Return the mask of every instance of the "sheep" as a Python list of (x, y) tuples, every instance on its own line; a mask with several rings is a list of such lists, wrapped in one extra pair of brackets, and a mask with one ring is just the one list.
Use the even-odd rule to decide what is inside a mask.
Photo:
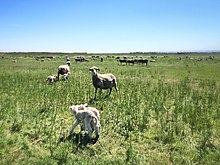
[(66, 77), (68, 73), (68, 77), (70, 74), (70, 61), (68, 61), (67, 60), (66, 65), (62, 65), (58, 67), (58, 76), (57, 76), (59, 80), (59, 76), (60, 74), (65, 76)]
[(115, 89), (117, 93), (118, 89), (117, 86), (116, 77), (112, 74), (111, 73), (105, 74), (98, 74), (97, 71), (101, 70), (98, 67), (94, 66), (89, 69), (89, 71), (93, 72), (92, 73), (92, 82), (95, 89), (95, 93), (94, 100), (96, 97), (97, 90), (99, 87), (100, 91), (100, 95), (99, 95), (101, 98), (102, 89), (110, 89), (109, 92), (108, 96), (110, 96), (113, 86)]
[(130, 64), (134, 65), (135, 61), (133, 59), (130, 59), (126, 60), (126, 65), (129, 64)]
[(121, 66), (122, 64), (127, 62), (127, 60), (125, 59), (118, 59), (119, 63), (120, 61)]
[[(100, 115), (99, 111), (95, 108), (93, 107), (89, 107), (87, 103), (83, 104), (77, 105), (74, 105), (78, 107), (78, 110), (88, 110), (92, 111), (99, 121), (100, 121)], [(81, 127), (81, 130), (85, 130), (85, 128), (83, 127)]]
[(85, 130), (87, 130), (89, 135), (89, 138), (92, 139), (92, 134), (95, 129), (96, 134), (96, 138), (98, 138), (100, 134), (100, 122), (99, 120), (93, 112), (93, 111), (88, 109), (80, 110), (78, 105), (73, 105), (71, 106), (70, 107), (71, 113), (75, 116), (76, 120), (73, 125), (70, 131), (70, 134), (72, 134), (77, 125), (81, 122), (83, 123)]
[(148, 60), (146, 59), (138, 59), (134, 61), (138, 62), (136, 63), (142, 64), (146, 64), (147, 67), (148, 63)]
[(52, 83), (57, 81), (58, 79), (58, 77), (53, 75), (49, 76), (48, 76), (46, 80), (48, 83)]

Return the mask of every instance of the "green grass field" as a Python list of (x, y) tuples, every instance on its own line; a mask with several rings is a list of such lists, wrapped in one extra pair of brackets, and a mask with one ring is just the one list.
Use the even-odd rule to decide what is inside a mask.
[[(113, 58), (108, 58), (105, 54), (103, 62), (92, 60), (89, 54), (85, 56), (90, 62), (74, 63), (74, 54), (68, 54), (72, 62), (71, 69), (71, 75), (68, 81), (59, 81), (49, 86), (45, 81), (48, 75), (57, 74), (57, 67), (65, 63), (66, 58), (65, 54), (42, 54), (46, 56), (54, 55), (55, 59), (39, 61), (32, 57), (37, 54), (14, 54), (10, 54), (0, 54), (5, 57), (0, 59), (0, 154), (0, 164), (108, 164), (191, 164), (220, 164), (220, 158), (220, 111), (220, 54), (214, 54), (214, 60), (206, 60), (209, 54), (168, 55), (165, 59), (162, 55), (158, 55), (156, 62), (151, 62), (146, 66), (138, 64), (132, 65), (121, 65)], [(75, 119), (71, 114), (69, 108), (71, 103), (77, 104), (86, 103), (100, 110), (101, 118), (101, 135), (97, 144), (82, 144), (76, 136), (61, 142), (62, 137), (66, 137)], [(110, 97), (104, 98), (106, 91), (103, 91), (103, 98), (89, 103), (94, 94), (91, 77), (89, 70), (93, 65), (101, 68), (100, 73), (113, 73), (117, 78), (119, 92), (113, 90)], [(78, 126), (75, 132), (79, 133), (80, 129)], [(200, 57), (203, 61), (196, 61)], [(188, 56), (195, 59), (184, 58)]]

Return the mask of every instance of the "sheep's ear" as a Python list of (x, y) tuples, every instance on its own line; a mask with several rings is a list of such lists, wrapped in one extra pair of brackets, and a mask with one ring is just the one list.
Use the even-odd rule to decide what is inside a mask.
[(99, 68), (95, 66), (91, 67), (89, 70), (91, 71), (95, 69), (95, 70), (99, 70)]
[(73, 105), (69, 107), (70, 110), (73, 114), (74, 109), (75, 109), (74, 105)]
[(88, 103), (84, 103), (86, 104), (83, 104), (83, 106), (88, 107)]

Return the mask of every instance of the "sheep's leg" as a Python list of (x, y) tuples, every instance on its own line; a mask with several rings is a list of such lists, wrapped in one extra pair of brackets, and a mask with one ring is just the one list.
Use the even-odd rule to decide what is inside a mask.
[(91, 118), (90, 117), (86, 117), (84, 120), (85, 129), (88, 131), (89, 137), (91, 140), (92, 138), (92, 130), (90, 122), (91, 124)]
[(77, 119), (74, 123), (70, 131), (70, 134), (72, 134), (77, 125), (80, 123), (80, 120)]
[(97, 89), (98, 88), (95, 88), (95, 92), (94, 99), (96, 99)]
[(114, 86), (117, 93), (118, 89), (116, 83), (115, 86)]
[(89, 138), (92, 139), (92, 128), (90, 127), (88, 127), (88, 130)]
[(102, 92), (102, 88), (100, 88), (99, 94), (99, 98), (101, 98)]
[(96, 137), (97, 139), (99, 137), (100, 133), (101, 126), (99, 121), (96, 122), (98, 122), (95, 127)]
[(100, 128), (98, 127), (95, 128), (96, 136), (98, 138), (100, 134)]
[(112, 88), (110, 88), (109, 91), (109, 96), (111, 94), (112, 90)]
[(113, 85), (117, 93), (118, 90), (117, 85), (117, 83), (115, 79), (113, 79), (113, 80)]

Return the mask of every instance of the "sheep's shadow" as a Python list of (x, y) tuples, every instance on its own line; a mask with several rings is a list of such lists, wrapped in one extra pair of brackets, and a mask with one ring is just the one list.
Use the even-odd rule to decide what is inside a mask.
[(97, 137), (90, 139), (88, 135), (89, 134), (87, 134), (80, 132), (78, 133), (74, 133), (70, 134), (66, 137), (64, 137), (64, 136), (59, 139), (59, 142), (62, 142), (71, 141), (73, 144), (81, 146), (87, 146), (89, 144), (94, 144), (98, 141), (98, 137)]
[(96, 102), (94, 101), (98, 101), (105, 100), (111, 98), (110, 95), (106, 94), (108, 95), (103, 96), (105, 97), (94, 98), (90, 98), (89, 101), (90, 104)]

